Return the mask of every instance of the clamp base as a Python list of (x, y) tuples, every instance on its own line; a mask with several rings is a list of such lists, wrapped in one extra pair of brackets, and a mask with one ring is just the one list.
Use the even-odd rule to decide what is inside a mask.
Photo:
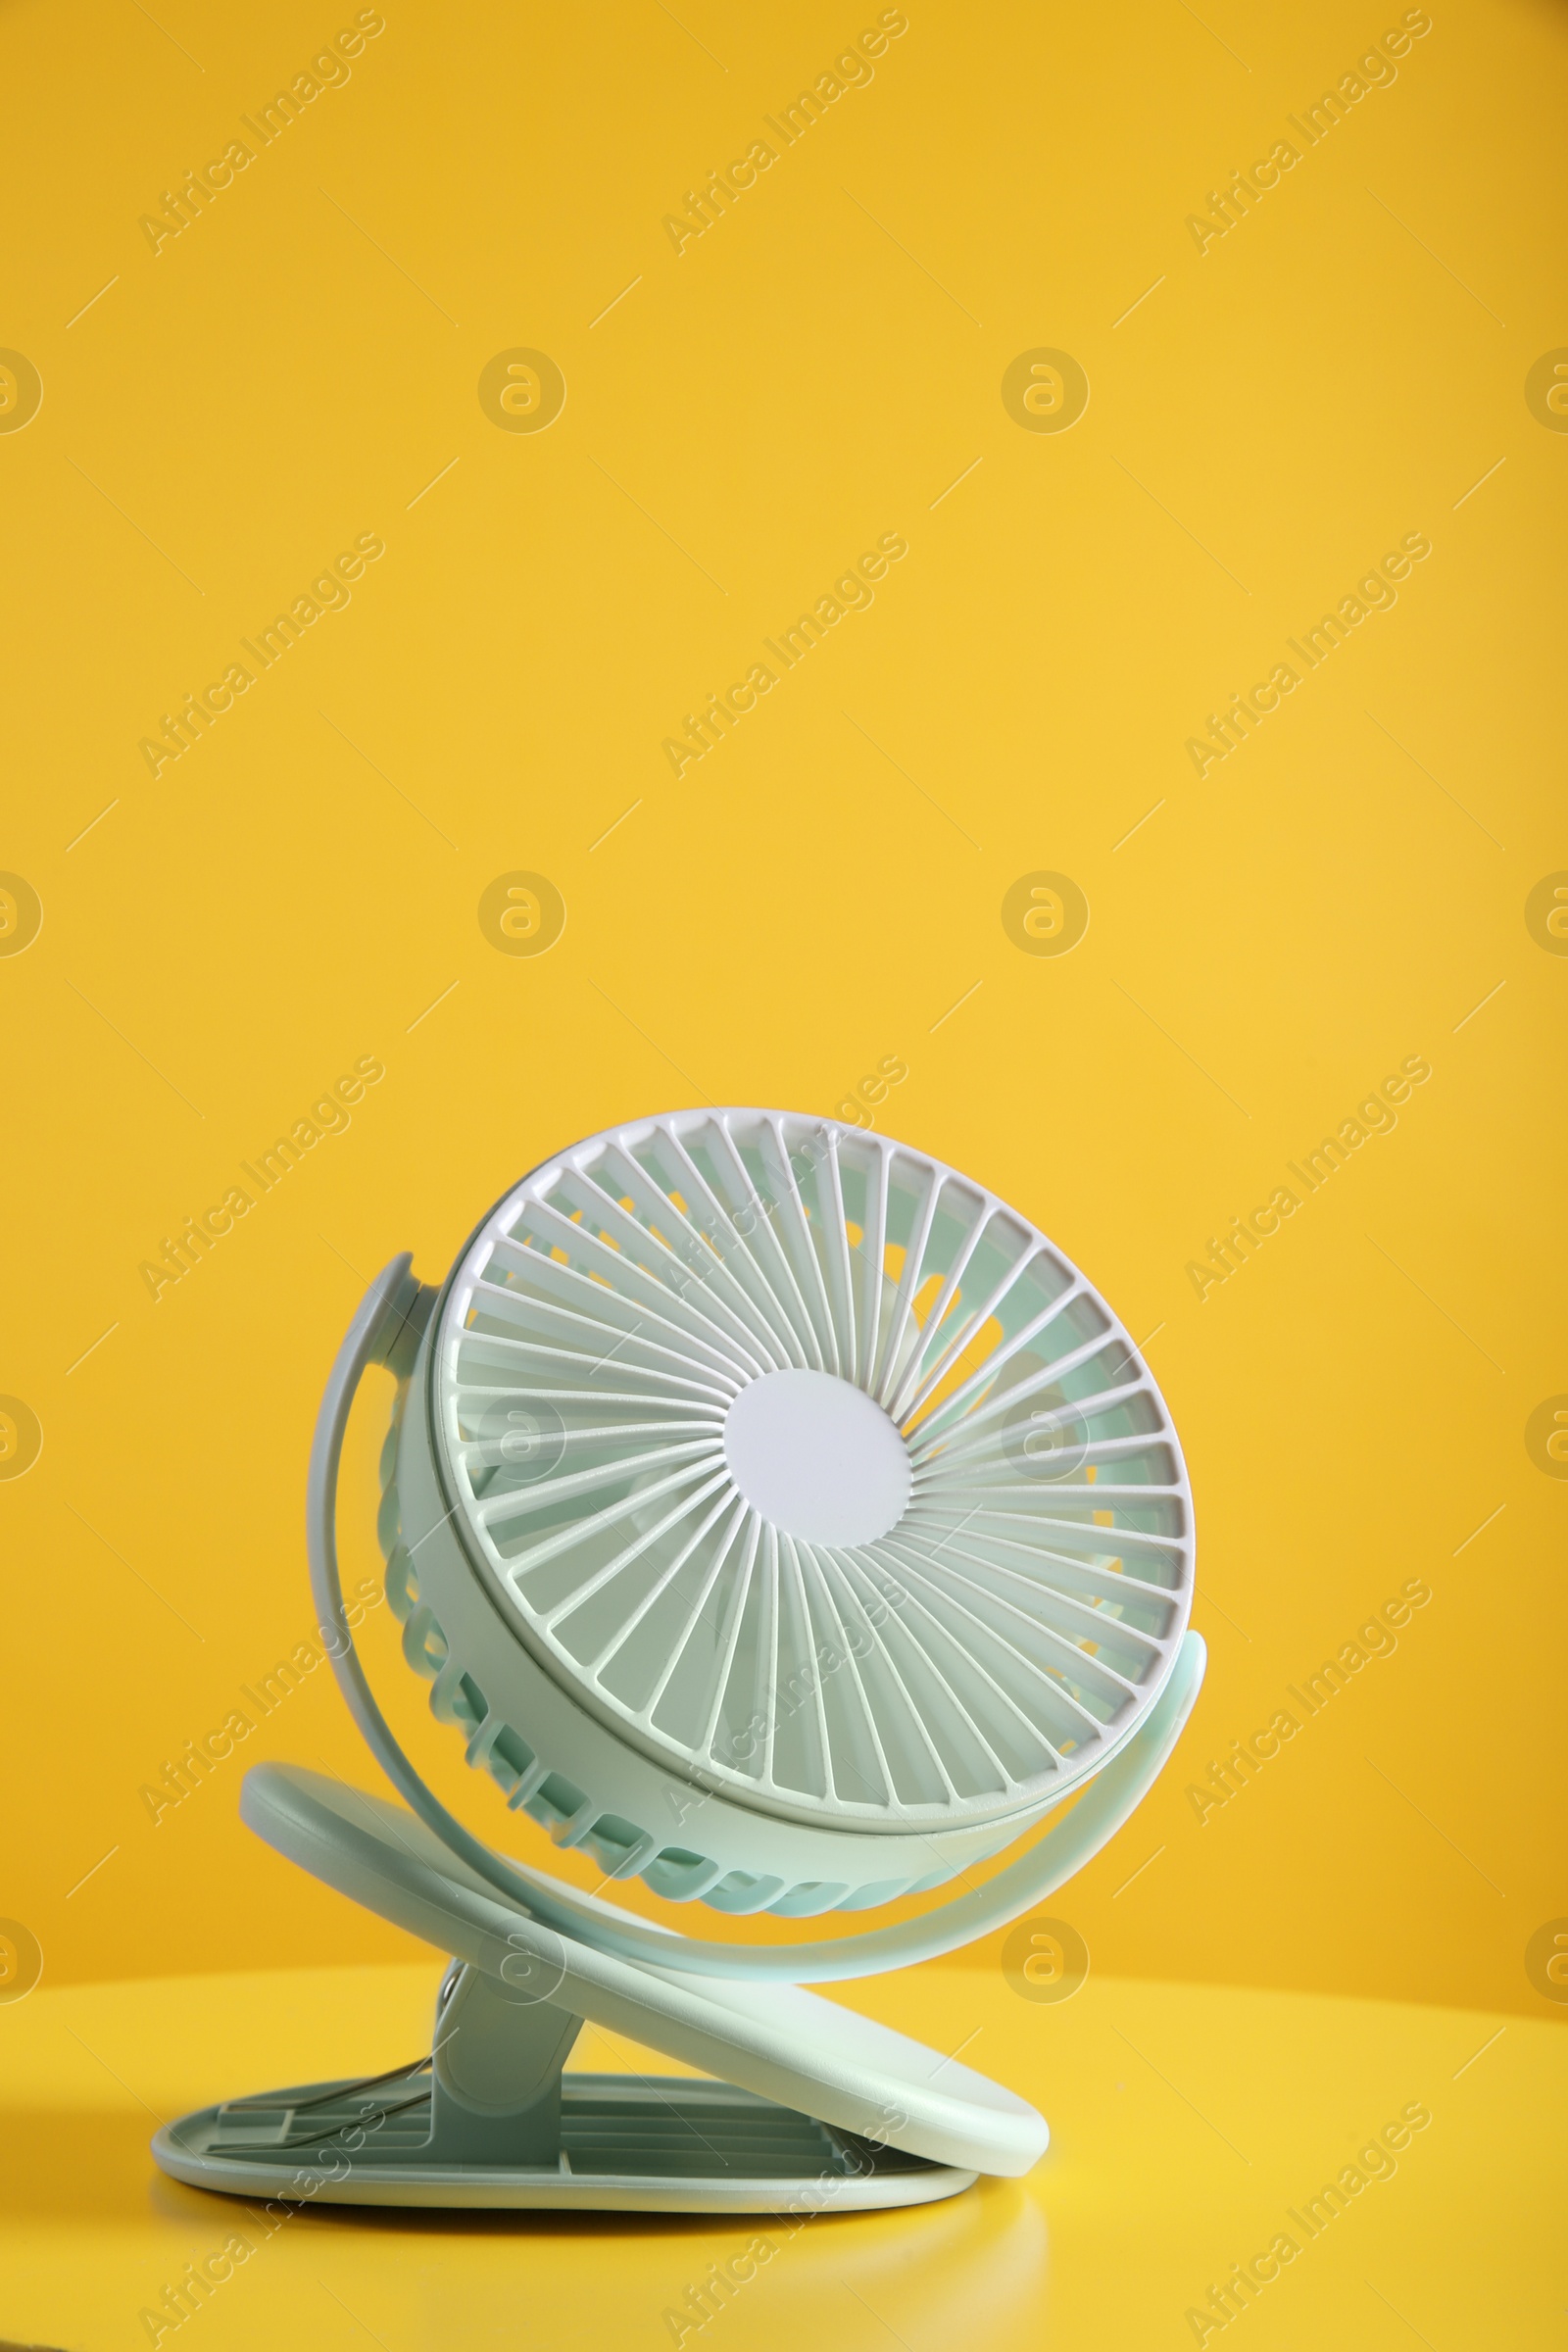
[(162, 2171), (193, 2186), (293, 2206), (318, 2202), (416, 2207), (569, 2209), (808, 2215), (933, 2202), (968, 2188), (976, 2175), (880, 2145), (726, 2083), (701, 2079), (610, 2075), (565, 2077), (560, 2082), (558, 2145), (553, 2160), (518, 2163), (442, 2156), (438, 2087), (428, 2059), (397, 2076), (286, 2088), (198, 2111), (158, 2132), (152, 2147)]

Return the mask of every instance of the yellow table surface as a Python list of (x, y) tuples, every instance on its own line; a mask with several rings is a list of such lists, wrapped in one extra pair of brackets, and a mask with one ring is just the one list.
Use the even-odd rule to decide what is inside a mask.
[[(1202, 2340), (1243, 2333), (1250, 2352), (1335, 2347), (1525, 2348), (1561, 2344), (1562, 2035), (1546, 2024), (1435, 2007), (1096, 1977), (1059, 2006), (1024, 2002), (996, 1969), (927, 1969), (853, 1990), (857, 2004), (989, 2072), (1039, 2103), (1053, 2124), (1053, 2149), (1024, 2181), (991, 2182), (937, 2208), (782, 2224), (630, 2216), (414, 2215), (342, 2208), (302, 2211), (266, 2239), (236, 2202), (163, 2180), (147, 2152), (155, 2120), (272, 2083), (387, 2068), (424, 2047), (437, 1970), (415, 1965), (155, 1980), (44, 1989), (0, 2015), (3, 2191), (0, 2325), (12, 2337), (96, 2352), (152, 2341), (142, 2311), (241, 2227), (256, 2249), (178, 2333), (204, 2347), (451, 2347), (673, 2344), (688, 2292), (766, 2228), (775, 2251), (688, 2346), (906, 2347), (910, 2352), (1032, 2345), (1157, 2350), (1200, 2340), (1189, 2312), (1285, 2231), (1300, 2248), (1246, 2313)], [(1384, 2177), (1369, 2180), (1313, 2239), (1294, 2217), (1408, 2108), (1430, 2114)], [(683, 2071), (589, 2027), (572, 2062), (591, 2071)]]

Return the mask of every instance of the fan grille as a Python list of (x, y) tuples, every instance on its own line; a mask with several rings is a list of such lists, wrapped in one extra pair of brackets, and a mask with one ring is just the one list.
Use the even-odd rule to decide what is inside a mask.
[[(653, 1118), (589, 1140), (534, 1171), (488, 1218), (451, 1278), (432, 1362), (433, 1406), (457, 1512), (501, 1606), (544, 1664), (601, 1717), (689, 1780), (796, 1820), (895, 1831), (984, 1822), (1054, 1802), (1122, 1744), (1158, 1694), (1191, 1608), (1192, 1520), (1186, 1470), (1162, 1398), (1126, 1333), (1085, 1279), (1017, 1212), (937, 1161), (879, 1136), (789, 1114), (731, 1108)], [(912, 1483), (905, 1513), (879, 1541), (834, 1546), (792, 1536), (751, 1507), (729, 1474), (723, 1429), (733, 1398), (767, 1373), (791, 1369), (836, 1374), (879, 1403), (907, 1449)]]

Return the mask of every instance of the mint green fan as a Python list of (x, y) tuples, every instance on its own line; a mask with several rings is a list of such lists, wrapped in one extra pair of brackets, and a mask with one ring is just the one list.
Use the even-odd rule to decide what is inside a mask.
[[(947, 1953), (1029, 1912), (1110, 1838), (1158, 1774), (1199, 1692), (1205, 1653), (1189, 1626), (1194, 1561), (1190, 1484), (1164, 1401), (1129, 1336), (1091, 1285), (1034, 1226), (970, 1179), (892, 1140), (785, 1113), (736, 1108), (675, 1112), (595, 1136), (541, 1165), (486, 1214), (438, 1290), (396, 1258), (368, 1293), (328, 1379), (310, 1468), (308, 1527), (316, 1600), (346, 1700), (402, 1805), (291, 1766), (253, 1769), (241, 1804), (251, 1828), (309, 1871), (455, 1956), (439, 1994), (431, 2054), (387, 2079), (282, 2089), (189, 2116), (154, 2140), (165, 2170), (209, 2188), (383, 2203), (773, 2211), (809, 2187), (838, 2208), (926, 2201), (1033, 2164), (1049, 2136), (1039, 2114), (1004, 2087), (808, 1990)], [(395, 1382), (379, 1529), (405, 1654), (479, 1775), (609, 1883), (637, 1877), (662, 1898), (757, 1922), (745, 1942), (677, 1933), (492, 1849), (438, 1801), (388, 1728), (353, 1645), (339, 1587), (334, 1527), (340, 1450), (353, 1397), (372, 1365)], [(584, 2018), (702, 2070), (705, 2080), (563, 2075)], [(855, 1918), (957, 1882), (963, 1890), (889, 1925)], [(768, 1918), (835, 1923), (808, 1941), (768, 1938)], [(1072, 1794), (1071, 1813), (980, 1878)]]

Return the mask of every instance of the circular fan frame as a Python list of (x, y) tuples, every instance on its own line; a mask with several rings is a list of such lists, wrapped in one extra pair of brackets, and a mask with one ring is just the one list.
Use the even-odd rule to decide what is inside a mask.
[[(1008, 1837), (1108, 1762), (1148, 1714), (1167, 1677), (1192, 1605), (1193, 1518), (1186, 1465), (1161, 1396), (1130, 1336), (1085, 1277), (1018, 1212), (944, 1163), (874, 1133), (782, 1112), (727, 1107), (647, 1118), (585, 1140), (532, 1171), (481, 1221), (445, 1284), (427, 1348), (428, 1405), (452, 1518), (500, 1613), (553, 1679), (623, 1740), (699, 1789), (800, 1824), (907, 1835), (1005, 1824)], [(791, 1537), (749, 1506), (724, 1459), (724, 1415), (743, 1388), (782, 1369), (809, 1369), (852, 1382), (886, 1411), (910, 1454), (911, 1498), (897, 1526), (875, 1543), (835, 1547)]]

